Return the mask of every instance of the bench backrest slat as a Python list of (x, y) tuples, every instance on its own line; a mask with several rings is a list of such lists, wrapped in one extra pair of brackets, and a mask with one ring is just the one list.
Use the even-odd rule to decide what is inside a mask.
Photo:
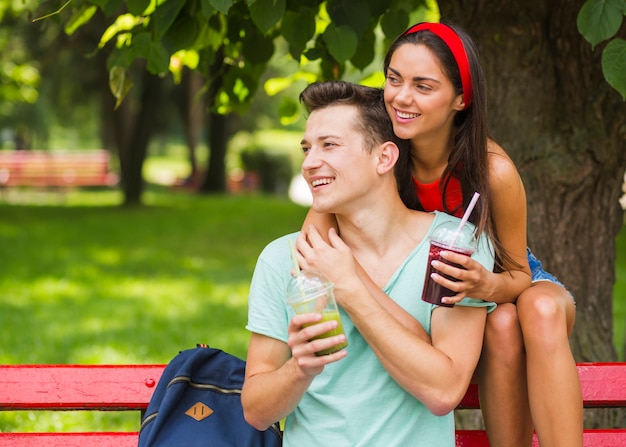
[[(128, 410), (145, 408), (163, 371), (164, 365), (0, 365), (0, 410), (31, 409), (111, 409)], [(626, 407), (626, 363), (578, 363), (578, 369), (585, 408), (602, 407)], [(477, 386), (471, 385), (459, 408), (479, 408)]]
[[(626, 362), (606, 362), (602, 363), (578, 363), (577, 366), (581, 385), (584, 407), (589, 408), (601, 407), (606, 408), (626, 407)], [(479, 409), (478, 389), (476, 385), (471, 385), (458, 408), (469, 409)]]
[(164, 365), (1, 365), (0, 370), (0, 410), (47, 410), (58, 409), (69, 410), (92, 409), (115, 410), (144, 410), (163, 371)]
[(110, 171), (110, 153), (105, 150), (73, 151), (54, 151), (20, 150), (18, 151), (0, 151), (0, 186), (48, 186), (52, 187), (75, 186), (112, 186), (118, 182), (118, 176)]
[(0, 433), (0, 447), (108, 447), (137, 447), (138, 432), (96, 433), (75, 433)]

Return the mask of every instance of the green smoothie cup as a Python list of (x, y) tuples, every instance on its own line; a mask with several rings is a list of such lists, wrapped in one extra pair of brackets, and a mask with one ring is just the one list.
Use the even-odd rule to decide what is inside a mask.
[[(297, 276), (293, 277), (288, 287), (287, 294), (287, 302), (293, 309), (296, 314), (315, 313), (320, 313), (322, 316), (322, 322), (331, 320), (335, 320), (339, 323), (336, 328), (313, 338), (318, 339), (326, 338), (337, 335), (344, 334), (344, 330), (340, 317), (338, 308), (334, 296), (334, 284), (327, 279), (324, 275), (319, 272), (308, 270), (302, 270)], [(317, 352), (318, 356), (331, 354), (347, 347), (347, 341), (327, 349)]]

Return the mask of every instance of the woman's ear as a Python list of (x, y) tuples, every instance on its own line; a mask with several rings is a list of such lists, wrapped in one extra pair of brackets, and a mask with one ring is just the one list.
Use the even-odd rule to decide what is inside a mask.
[(397, 145), (391, 141), (387, 141), (382, 143), (379, 147), (377, 170), (378, 174), (384, 174), (388, 172), (393, 170), (397, 161), (399, 157), (399, 149)]
[(455, 98), (454, 103), (453, 109), (459, 111), (461, 111), (465, 109), (465, 105), (464, 96), (462, 93)]

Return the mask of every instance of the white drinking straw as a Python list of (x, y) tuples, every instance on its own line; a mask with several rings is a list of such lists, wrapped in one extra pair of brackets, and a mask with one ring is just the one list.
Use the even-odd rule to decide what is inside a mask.
[(301, 273), (297, 258), (297, 255), (295, 247), (291, 239), (289, 239), (289, 242), (290, 252), (293, 264), (294, 271), (295, 277), (300, 276)]
[(463, 227), (467, 222), (479, 198), (480, 194), (477, 192), (475, 192), (469, 204), (454, 235), (452, 245), (454, 246), (459, 235)]

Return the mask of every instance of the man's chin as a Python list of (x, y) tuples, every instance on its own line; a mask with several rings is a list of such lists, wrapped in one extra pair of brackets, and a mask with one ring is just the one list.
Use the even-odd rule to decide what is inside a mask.
[(322, 214), (334, 213), (334, 209), (328, 204), (324, 203), (321, 201), (313, 199), (313, 202), (311, 206), (311, 209), (317, 213)]

